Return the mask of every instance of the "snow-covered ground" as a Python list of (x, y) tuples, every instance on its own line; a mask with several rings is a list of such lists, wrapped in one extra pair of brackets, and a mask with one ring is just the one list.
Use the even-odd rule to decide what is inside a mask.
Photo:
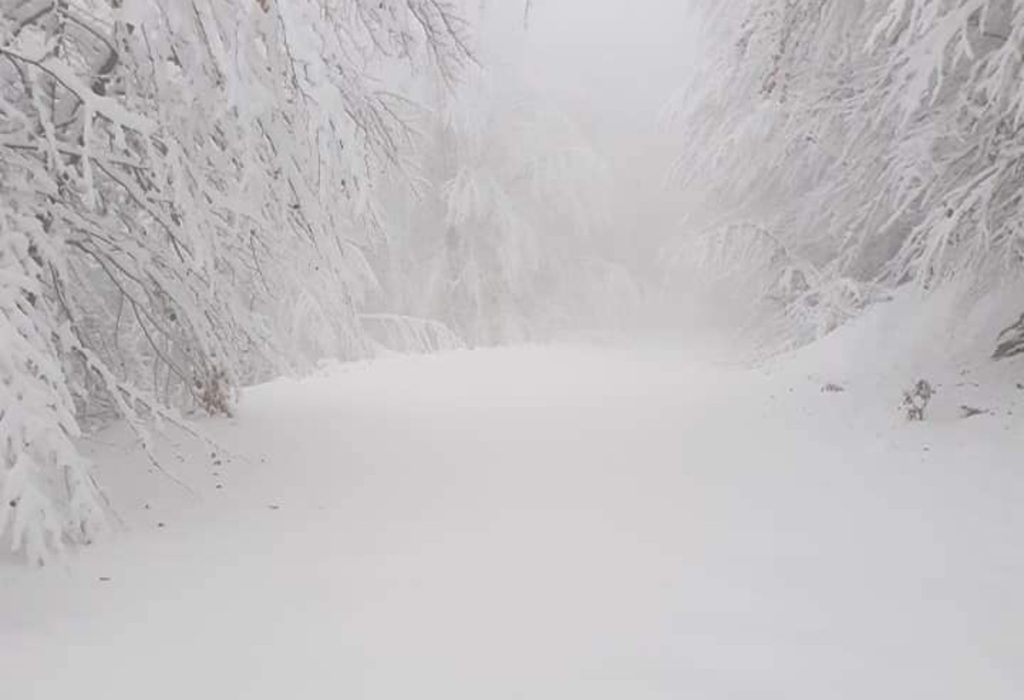
[[(126, 452), (127, 436), (114, 429), (90, 442), (122, 524), (119, 533), (42, 571), (0, 562), (0, 696), (13, 699), (360, 698), (728, 699), (1018, 700), (1024, 693), (1024, 390), (995, 378), (941, 377), (933, 420), (911, 425), (897, 411), (902, 385), (845, 374), (828, 344), (756, 370), (716, 367), (670, 349), (566, 346), (463, 352), (334, 367), (306, 380), (283, 380), (247, 391), (237, 418), (204, 423), (220, 447), (203, 446), (183, 436), (167, 441), (162, 461), (188, 491)], [(961, 420), (957, 405), (980, 402), (989, 413)], [(822, 391), (832, 381), (844, 391)]]

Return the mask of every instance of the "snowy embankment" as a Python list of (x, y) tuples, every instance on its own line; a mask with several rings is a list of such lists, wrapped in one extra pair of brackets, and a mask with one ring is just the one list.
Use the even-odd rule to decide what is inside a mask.
[[(1018, 699), (1024, 692), (1024, 506), (1024, 392), (1004, 381), (939, 378), (933, 421), (909, 424), (897, 412), (902, 385), (845, 374), (837, 348), (826, 345), (758, 370), (716, 368), (663, 350), (565, 347), (466, 352), (337, 367), (304, 381), (278, 381), (246, 392), (238, 418), (203, 425), (225, 449), (201, 447), (184, 438), (168, 441), (163, 460), (191, 493), (125, 455), (126, 436), (112, 430), (91, 443), (125, 531), (42, 571), (0, 563), (0, 684), (4, 698), (483, 698), (910, 699)], [(963, 421), (955, 413), (961, 401), (992, 411)]]

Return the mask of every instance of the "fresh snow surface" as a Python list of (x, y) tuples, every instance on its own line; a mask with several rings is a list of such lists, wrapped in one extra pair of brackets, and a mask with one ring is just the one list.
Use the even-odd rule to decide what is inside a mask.
[[(994, 380), (992, 393), (959, 375), (942, 382), (932, 421), (908, 424), (896, 410), (903, 386), (844, 374), (833, 353), (809, 351), (755, 370), (715, 366), (668, 349), (565, 346), (464, 352), (331, 367), (305, 380), (282, 380), (246, 391), (237, 418), (202, 423), (217, 447), (172, 432), (160, 452), (169, 477), (147, 468), (124, 432), (112, 429), (89, 442), (122, 523), (115, 535), (39, 571), (12, 560), (0, 563), (0, 697), (132, 699), (568, 699), (821, 700), (1018, 700), (1024, 696), (1024, 495), (1024, 390)], [(955, 414), (962, 395), (990, 412), (964, 420)], [(841, 383), (843, 392), (821, 391), (828, 382)]]

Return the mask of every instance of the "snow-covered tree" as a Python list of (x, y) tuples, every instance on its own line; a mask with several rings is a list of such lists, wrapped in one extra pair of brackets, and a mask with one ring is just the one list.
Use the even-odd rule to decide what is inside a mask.
[(365, 255), (381, 233), (373, 186), (382, 171), (397, 160), (408, 139), (403, 97), (378, 85), (378, 76), (428, 62), (450, 81), (467, 58), (465, 26), (447, 0), (349, 0), (337, 3), (266, 0), (3, 0), (0, 4), (0, 452), (0, 531), (37, 559), (66, 538), (89, 539), (99, 520), (101, 498), (73, 442), (84, 421), (122, 415), (145, 437), (145, 422), (155, 416), (176, 420), (179, 408), (228, 413), (238, 384), (327, 355), (355, 357), (367, 349), (358, 318), (359, 300), (377, 283)]
[(799, 282), (783, 307), (812, 300), (813, 324), (823, 331), (887, 290), (911, 280), (929, 288), (960, 277), (986, 284), (1019, 273), (1024, 252), (1021, 230), (1021, 41), (1024, 37), (1024, 3), (1013, 0), (750, 0), (724, 9), (707, 2), (709, 45), (716, 47), (713, 67), (701, 75), (679, 115), (685, 140), (677, 174), (691, 209), (681, 247), (714, 245), (742, 230), (752, 232), (751, 245), (734, 245), (728, 263), (769, 270), (761, 299), (778, 298), (778, 290)]

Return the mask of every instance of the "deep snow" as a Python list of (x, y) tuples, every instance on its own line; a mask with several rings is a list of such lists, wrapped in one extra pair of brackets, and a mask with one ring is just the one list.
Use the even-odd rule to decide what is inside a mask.
[[(0, 562), (0, 693), (6, 698), (368, 698), (608, 698), (958, 700), (1024, 698), (1024, 471), (1019, 389), (984, 394), (992, 413), (960, 421), (950, 409), (972, 382), (944, 383), (931, 422), (909, 425), (896, 411), (901, 386), (845, 373), (826, 346), (753, 370), (717, 367), (668, 349), (565, 346), (465, 352), (333, 367), (305, 380), (283, 380), (247, 391), (237, 418), (203, 424), (222, 447), (211, 448), (179, 435), (167, 443), (162, 460), (194, 493), (140, 466), (138, 454), (125, 454), (126, 434), (110, 430), (90, 443), (124, 531), (43, 571)], [(822, 392), (827, 382), (843, 384), (843, 392)]]

